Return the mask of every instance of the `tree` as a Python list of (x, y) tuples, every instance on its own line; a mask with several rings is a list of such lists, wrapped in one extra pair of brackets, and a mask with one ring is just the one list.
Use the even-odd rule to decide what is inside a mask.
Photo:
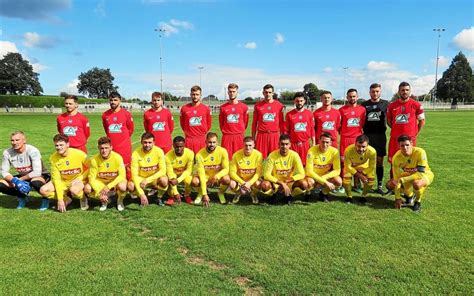
[(316, 84), (312, 83), (309, 83), (304, 85), (303, 91), (306, 95), (308, 100), (308, 104), (310, 102), (313, 104), (318, 101), (320, 92)]
[(43, 90), (38, 79), (39, 74), (33, 71), (33, 68), (28, 61), (23, 59), (20, 53), (7, 53), (0, 61), (0, 94), (33, 95), (40, 95), (43, 91)]
[(282, 101), (286, 101), (290, 102), (294, 100), (293, 99), (295, 92), (289, 91), (285, 91), (281, 92), (280, 96)]
[(444, 72), (442, 77), (437, 84), (437, 92), (436, 97), (444, 101), (449, 102), (452, 98), (452, 103), (455, 104), (459, 101), (473, 101), (472, 92), (472, 83), (473, 75), (472, 70), (467, 59), (463, 53), (459, 52), (454, 58), (448, 69)]
[(119, 86), (114, 86), (113, 82), (115, 78), (111, 75), (110, 69), (100, 69), (95, 67), (90, 70), (84, 73), (82, 73), (78, 76), (79, 82), (77, 86), (79, 92), (93, 98), (107, 98), (110, 93), (118, 90)]

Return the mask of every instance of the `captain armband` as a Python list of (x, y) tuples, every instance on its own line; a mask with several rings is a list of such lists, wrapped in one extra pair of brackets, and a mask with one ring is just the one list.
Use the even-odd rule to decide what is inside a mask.
[(423, 166), (417, 166), (416, 168), (418, 172), (423, 173), (425, 173), (425, 167)]

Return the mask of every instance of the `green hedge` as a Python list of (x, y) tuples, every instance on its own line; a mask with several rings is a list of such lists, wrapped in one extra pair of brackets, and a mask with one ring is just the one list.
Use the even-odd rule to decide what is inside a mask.
[[(18, 104), (19, 106), (28, 107), (31, 105), (33, 107), (37, 107), (50, 106), (52, 105), (56, 107), (60, 107), (64, 106), (64, 97), (56, 96), (31, 96), (9, 95), (0, 95), (0, 107), (5, 107), (5, 105), (10, 107), (14, 107)], [(90, 103), (106, 103), (109, 101), (105, 99), (95, 99), (79, 98), (79, 104)]]

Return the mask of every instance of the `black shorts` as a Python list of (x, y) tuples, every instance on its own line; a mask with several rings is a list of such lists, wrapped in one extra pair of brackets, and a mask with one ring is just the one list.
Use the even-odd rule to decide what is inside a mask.
[(365, 134), (368, 136), (369, 140), (369, 145), (373, 147), (376, 151), (378, 157), (382, 157), (387, 155), (387, 142), (386, 135), (384, 134)]
[[(45, 173), (40, 176), (45, 180), (45, 184), (49, 182), (51, 180), (51, 176), (50, 173)], [(15, 177), (19, 178), (23, 176), (20, 175), (16, 175)], [(28, 182), (30, 182), (29, 180)]]

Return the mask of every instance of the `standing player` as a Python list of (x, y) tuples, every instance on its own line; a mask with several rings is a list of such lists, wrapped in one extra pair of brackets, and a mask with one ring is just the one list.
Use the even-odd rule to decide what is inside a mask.
[(117, 193), (117, 207), (118, 211), (123, 211), (125, 208), (123, 202), (127, 189), (127, 185), (125, 168), (122, 157), (117, 153), (112, 151), (111, 140), (107, 137), (102, 137), (98, 139), (98, 147), (99, 153), (97, 154), (91, 159), (89, 168), (88, 181), (84, 188), (84, 192), (90, 197), (91, 196), (100, 200), (102, 204), (99, 211), (105, 211), (110, 200)]
[(279, 138), (279, 149), (276, 150), (270, 153), (265, 164), (263, 176), (264, 176), (264, 180), (261, 185), (261, 189), (264, 194), (271, 196), (271, 202), (274, 202), (276, 193), (281, 193), (285, 196), (287, 204), (291, 204), (292, 200), (292, 196), (303, 194), (307, 190), (308, 186), (307, 182), (304, 180), (305, 174), (301, 160), (298, 154), (290, 149), (290, 137), (286, 134), (282, 134)]
[(229, 162), (227, 152), (224, 148), (218, 146), (217, 133), (209, 132), (206, 137), (206, 147), (201, 149), (196, 156), (196, 170), (198, 175), (193, 177), (192, 184), (193, 187), (199, 187), (199, 193), (194, 202), (194, 204), (199, 205), (202, 201), (205, 207), (209, 207), (209, 198), (207, 190), (207, 187), (215, 187), (219, 186), (218, 196), (221, 204), (226, 204), (224, 193), (230, 183), (230, 179), (228, 175), (229, 171)]
[(233, 203), (238, 203), (241, 195), (250, 193), (253, 203), (258, 204), (259, 203), (257, 195), (261, 182), (259, 179), (262, 175), (262, 165), (263, 161), (262, 154), (254, 148), (255, 144), (252, 137), (245, 137), (243, 141), (244, 148), (235, 153), (230, 163), (230, 169), (229, 174), (231, 179), (230, 184), (230, 188), (237, 193), (233, 199)]
[(295, 92), (294, 99), (295, 108), (286, 114), (285, 125), (286, 130), (285, 131), (290, 137), (291, 145), (291, 149), (296, 152), (297, 152), (304, 165), (306, 165), (306, 160), (307, 152), (310, 147), (310, 139), (314, 146), (316, 144), (315, 137), (315, 128), (313, 114), (309, 110), (304, 107), (306, 100), (303, 92)]
[[(32, 186), (38, 192), (43, 185), (50, 180), (50, 175), (47, 170), (42, 161), (40, 151), (35, 147), (26, 143), (26, 137), (22, 131), (16, 131), (11, 134), (10, 140), (11, 144), (11, 148), (4, 150), (2, 164), (2, 175), (3, 179), (0, 179), (0, 192), (9, 195), (18, 196), (18, 204), (17, 209), (21, 209), (26, 206), (27, 198), (29, 192)], [(49, 208), (49, 200), (43, 197), (40, 207), (41, 212)], [(9, 172), (12, 167), (16, 170), (17, 174), (15, 177)]]
[(409, 135), (412, 139), (412, 144), (416, 147), (416, 137), (425, 123), (425, 116), (422, 105), (418, 102), (410, 98), (411, 91), (410, 86), (407, 82), (402, 82), (399, 86), (398, 91), (399, 99), (393, 102), (388, 106), (387, 115), (387, 123), (391, 128), (391, 133), (389, 145), (388, 159), (391, 164), (392, 162), (392, 158), (398, 150), (399, 146), (397, 140), (400, 135)]
[(381, 92), (381, 85), (377, 83), (373, 83), (370, 87), (370, 100), (364, 101), (361, 105), (366, 108), (366, 117), (363, 129), (368, 138), (369, 138), (370, 144), (377, 152), (377, 164), (376, 168), (377, 182), (377, 187), (376, 192), (380, 194), (384, 194), (382, 186), (384, 171), (383, 163), (384, 161), (384, 157), (387, 153), (386, 146), (387, 146), (386, 135), (386, 113), (389, 102), (380, 98)]
[(367, 202), (367, 194), (374, 184), (376, 160), (376, 152), (374, 148), (369, 145), (369, 138), (365, 135), (361, 135), (356, 138), (355, 144), (352, 144), (347, 147), (344, 154), (344, 174), (343, 185), (347, 196), (346, 203), (353, 203), (352, 194), (352, 176), (357, 177), (363, 184), (363, 191), (359, 201), (363, 203)]
[(339, 109), (341, 116), (340, 151), (341, 159), (343, 162), (345, 149), (350, 145), (355, 143), (356, 138), (363, 133), (363, 127), (365, 123), (365, 115), (366, 113), (365, 108), (357, 104), (358, 94), (356, 89), (349, 89), (347, 92), (347, 104)]
[(148, 206), (149, 202), (147, 196), (144, 191), (145, 188), (158, 189), (158, 205), (163, 206), (162, 198), (168, 186), (168, 179), (166, 175), (166, 163), (164, 154), (161, 149), (154, 145), (154, 137), (152, 133), (146, 132), (141, 135), (141, 146), (134, 151), (132, 155), (131, 169), (132, 181), (127, 185), (130, 192), (134, 191), (139, 197), (142, 206)]
[(177, 185), (184, 182), (185, 188), (184, 197), (186, 203), (191, 204), (192, 200), (190, 196), (191, 192), (192, 171), (193, 169), (194, 153), (189, 149), (185, 147), (185, 140), (182, 136), (178, 136), (173, 139), (173, 149), (166, 154), (166, 160), (167, 174), (169, 181), (169, 186), (168, 190), (169, 198), (166, 203), (167, 205), (171, 206), (174, 204), (174, 200), (181, 201), (181, 196), (178, 191)]
[(102, 123), (107, 136), (111, 139), (113, 150), (122, 156), (126, 170), (127, 180), (130, 180), (131, 176), (130, 171), (131, 153), (132, 147), (131, 142), (131, 138), (134, 131), (134, 125), (132, 115), (126, 110), (120, 107), (122, 96), (117, 92), (112, 92), (109, 96), (110, 109), (104, 112), (102, 116)]
[(209, 107), (201, 102), (201, 87), (196, 85), (191, 88), (190, 94), (192, 102), (182, 106), (180, 112), (180, 124), (185, 136), (185, 143), (186, 147), (192, 150), (195, 154), (199, 152), (200, 149), (206, 146), (206, 134), (210, 129), (212, 125), (212, 115)]
[(318, 142), (322, 133), (326, 132), (331, 135), (331, 142), (333, 147), (338, 148), (337, 144), (341, 121), (341, 115), (337, 109), (333, 108), (332, 103), (333, 99), (331, 91), (322, 91), (320, 95), (320, 99), (322, 103), (322, 107), (318, 108), (313, 114), (315, 122), (316, 132), (315, 137)]
[(159, 92), (152, 92), (151, 108), (144, 113), (144, 128), (146, 132), (152, 133), (155, 137), (156, 143), (154, 143), (166, 153), (171, 150), (172, 144), (171, 137), (174, 127), (174, 122), (172, 114), (167, 108), (164, 108), (162, 94)]
[(284, 124), (283, 105), (278, 101), (273, 98), (274, 90), (272, 84), (268, 84), (263, 87), (263, 93), (264, 99), (261, 101), (255, 104), (254, 109), (252, 127), (252, 136), (256, 141), (256, 149), (261, 152), (264, 159), (268, 156), (267, 155), (278, 148), (279, 139), (280, 133), (284, 131)]
[(220, 106), (219, 118), (219, 122), (222, 133), (222, 137), (221, 146), (227, 150), (229, 159), (232, 159), (232, 157), (235, 152), (243, 147), (243, 139), (248, 123), (248, 106), (237, 99), (238, 89), (238, 85), (234, 83), (230, 83), (228, 86), (229, 101)]
[(70, 95), (65, 97), (64, 104), (66, 112), (61, 114), (57, 117), (57, 128), (58, 132), (68, 136), (70, 143), (70, 147), (74, 148), (79, 149), (87, 153), (87, 141), (90, 135), (90, 130), (89, 121), (87, 117), (82, 114), (78, 112), (78, 99), (75, 95)]
[(340, 176), (341, 169), (340, 156), (338, 150), (332, 146), (332, 135), (326, 132), (323, 132), (320, 137), (318, 145), (310, 148), (308, 152), (307, 160), (307, 164), (305, 168), (306, 178), (310, 190), (318, 186), (323, 188), (322, 189), (319, 194), (320, 201), (328, 202), (328, 197), (329, 191), (338, 189), (342, 184), (342, 180)]
[(66, 208), (72, 201), (69, 195), (80, 200), (80, 205), (82, 210), (86, 210), (89, 208), (87, 199), (84, 195), (84, 179), (87, 178), (87, 173), (86, 155), (83, 151), (69, 147), (69, 140), (68, 136), (61, 134), (56, 134), (53, 139), (56, 152), (50, 156), (51, 177), (51, 181), (40, 188), (40, 193), (43, 197), (47, 197), (51, 199), (57, 199), (57, 210), (60, 212), (66, 212)]
[(389, 181), (387, 185), (390, 189), (395, 191), (395, 208), (400, 209), (402, 204), (401, 193), (402, 185), (407, 197), (407, 204), (411, 204), (413, 201), (413, 188), (415, 193), (415, 202), (413, 208), (414, 211), (421, 211), (421, 200), (426, 189), (433, 181), (434, 175), (428, 164), (426, 153), (423, 148), (414, 147), (410, 136), (406, 135), (401, 135), (398, 139), (400, 150), (394, 155), (392, 164), (393, 178)]

